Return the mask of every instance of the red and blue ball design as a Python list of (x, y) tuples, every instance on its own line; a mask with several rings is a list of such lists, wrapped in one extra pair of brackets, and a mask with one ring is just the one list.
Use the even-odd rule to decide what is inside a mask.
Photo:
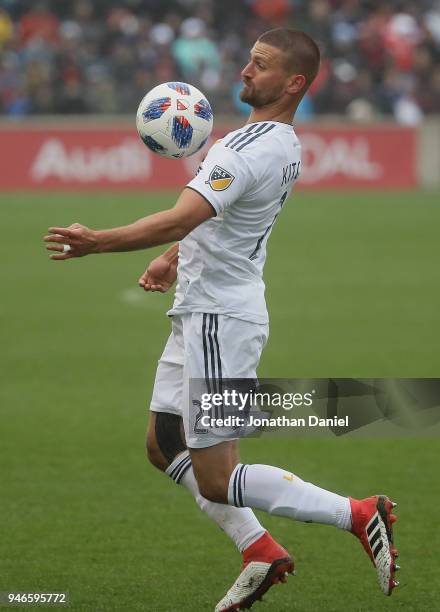
[(206, 99), (202, 99), (194, 105), (194, 111), (195, 115), (209, 122), (212, 118), (213, 114), (211, 107), (209, 103)]
[(190, 123), (185, 117), (181, 116), (175, 116), (173, 119), (173, 123), (172, 127), (171, 136), (172, 139), (180, 149), (184, 149), (190, 146), (192, 139), (193, 132), (193, 128)]
[(180, 82), (170, 82), (166, 84), (168, 85), (167, 86), (182, 95), (190, 95), (191, 92), (189, 87), (188, 84)]
[(145, 122), (160, 118), (166, 110), (170, 107), (171, 103), (171, 97), (161, 97), (163, 98), (158, 98), (150, 102), (146, 109), (143, 111), (142, 116)]

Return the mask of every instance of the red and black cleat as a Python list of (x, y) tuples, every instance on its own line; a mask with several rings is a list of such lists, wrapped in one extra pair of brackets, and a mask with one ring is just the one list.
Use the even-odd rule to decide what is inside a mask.
[(262, 536), (243, 553), (243, 567), (239, 576), (227, 593), (215, 608), (215, 612), (228, 612), (237, 610), (250, 609), (254, 602), (262, 599), (263, 595), (274, 585), (287, 581), (287, 575), (294, 573), (294, 563), (288, 552), (273, 539), (268, 532)]
[(383, 495), (377, 495), (361, 500), (350, 499), (352, 515), (352, 533), (358, 537), (376, 569), (379, 585), (384, 594), (391, 595), (394, 588), (399, 585), (394, 573), (401, 568), (395, 562), (398, 552), (394, 546), (392, 525), (398, 519), (392, 512), (396, 504)]

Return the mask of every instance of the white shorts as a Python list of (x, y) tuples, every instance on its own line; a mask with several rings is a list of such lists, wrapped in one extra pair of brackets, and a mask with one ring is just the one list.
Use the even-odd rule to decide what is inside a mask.
[(165, 412), (181, 416), (183, 420), (187, 446), (191, 448), (203, 448), (219, 444), (222, 439), (208, 431), (202, 431), (196, 426), (200, 410), (194, 401), (190, 401), (189, 384), (190, 379), (203, 379), (209, 388), (210, 380), (239, 378), (256, 380), (256, 371), (263, 349), (268, 337), (268, 325), (253, 323), (235, 318), (216, 314), (190, 313), (172, 317), (172, 331), (158, 364), (150, 408), (153, 412)]

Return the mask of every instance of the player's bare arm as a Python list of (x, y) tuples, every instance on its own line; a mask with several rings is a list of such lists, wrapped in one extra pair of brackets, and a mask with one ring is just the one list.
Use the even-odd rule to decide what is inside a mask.
[(131, 224), (115, 228), (102, 230), (94, 230), (80, 224), (76, 223), (68, 227), (49, 227), (49, 234), (44, 237), (44, 241), (48, 243), (47, 250), (56, 252), (50, 258), (56, 260), (63, 260), (98, 253), (140, 250), (181, 240), (199, 225), (215, 215), (215, 211), (205, 199), (194, 190), (186, 188), (182, 192), (173, 208), (140, 219)]
[(179, 244), (176, 243), (162, 254), (156, 258), (152, 260), (145, 271), (139, 279), (139, 285), (146, 291), (158, 291), (164, 293), (173, 286), (177, 278), (177, 271)]

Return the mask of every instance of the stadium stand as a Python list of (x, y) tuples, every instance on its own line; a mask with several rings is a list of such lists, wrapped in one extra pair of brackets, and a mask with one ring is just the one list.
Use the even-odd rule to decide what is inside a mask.
[(244, 109), (238, 98), (241, 68), (247, 60), (250, 45), (260, 32), (282, 24), (305, 30), (318, 40), (323, 51), (323, 61), (319, 77), (302, 105), (300, 115), (305, 119), (323, 114), (340, 114), (363, 121), (393, 116), (401, 124), (416, 125), (427, 115), (440, 112), (440, 2), (436, 0), (401, 1), (313, 0), (227, 0), (217, 1), (171, 0), (128, 0), (116, 2), (100, 0), (68, 0), (61, 2), (45, 0), (0, 0), (0, 114), (9, 117), (49, 114), (100, 114), (133, 113), (144, 93), (157, 83), (179, 79), (191, 82), (206, 93), (217, 112), (239, 115)]

